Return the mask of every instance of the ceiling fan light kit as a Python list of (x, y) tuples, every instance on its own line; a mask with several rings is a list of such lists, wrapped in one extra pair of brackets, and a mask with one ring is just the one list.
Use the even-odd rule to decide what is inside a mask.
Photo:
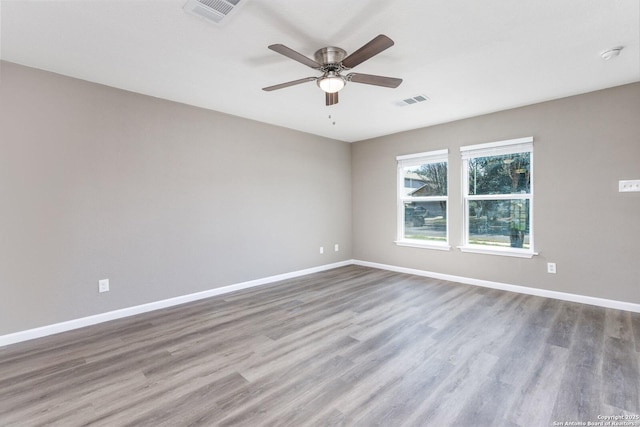
[(342, 89), (346, 83), (345, 79), (340, 75), (333, 71), (329, 71), (317, 80), (318, 85), (324, 92), (329, 93), (336, 93)]
[(352, 82), (394, 88), (398, 87), (403, 79), (357, 73), (341, 74), (344, 70), (349, 70), (354, 67), (392, 46), (394, 42), (388, 37), (384, 35), (379, 35), (347, 57), (346, 50), (336, 47), (325, 47), (315, 52), (313, 60), (281, 44), (270, 45), (268, 48), (289, 58), (322, 72), (321, 76), (304, 78), (263, 88), (267, 92), (315, 80), (317, 84), (325, 93), (326, 106), (338, 104), (338, 92), (343, 89), (347, 82)]

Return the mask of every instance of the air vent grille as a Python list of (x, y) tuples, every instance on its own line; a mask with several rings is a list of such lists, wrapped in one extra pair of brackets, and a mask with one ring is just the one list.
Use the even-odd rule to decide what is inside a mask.
[(188, 13), (216, 23), (220, 23), (234, 11), (242, 0), (188, 0), (183, 9)]
[(419, 103), (429, 100), (429, 99), (430, 98), (425, 95), (417, 95), (412, 97), (404, 99), (400, 101), (396, 102), (396, 105), (401, 106), (413, 105)]
[(202, 4), (222, 14), (227, 15), (234, 7), (234, 5), (220, 0), (197, 0)]

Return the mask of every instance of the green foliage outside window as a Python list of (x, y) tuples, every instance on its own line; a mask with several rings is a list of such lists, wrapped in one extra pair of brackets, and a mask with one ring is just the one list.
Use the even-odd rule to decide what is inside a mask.
[[(495, 245), (506, 245), (517, 248), (522, 248), (527, 246), (526, 238), (529, 231), (529, 200), (515, 198), (506, 200), (469, 200), (469, 243)], [(468, 188), (470, 196), (504, 195), (513, 194), (530, 194), (531, 190), (530, 163), (531, 152), (472, 158), (468, 160)], [(504, 241), (498, 236), (509, 236), (509, 242)]]

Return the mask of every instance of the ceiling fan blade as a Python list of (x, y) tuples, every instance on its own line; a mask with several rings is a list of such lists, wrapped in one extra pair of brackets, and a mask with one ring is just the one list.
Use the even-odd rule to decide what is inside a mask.
[(373, 85), (386, 87), (391, 88), (395, 88), (399, 86), (403, 80), (399, 78), (386, 77), (382, 76), (365, 74), (355, 73), (351, 73), (346, 76), (348, 81), (353, 82)]
[(322, 65), (315, 61), (293, 50), (284, 45), (280, 44), (275, 44), (268, 46), (268, 48), (287, 57), (310, 67), (316, 69), (320, 69)]
[(311, 81), (314, 81), (318, 79), (315, 77), (308, 77), (306, 78), (300, 79), (284, 83), (262, 88), (262, 90), (267, 91), (271, 91), (280, 89)]
[(325, 92), (326, 96), (325, 95), (326, 100), (326, 105), (328, 106), (333, 105), (338, 103), (338, 92), (332, 93)]
[(381, 34), (376, 37), (360, 48), (342, 60), (342, 65), (347, 68), (352, 68), (367, 60), (395, 44), (389, 37)]

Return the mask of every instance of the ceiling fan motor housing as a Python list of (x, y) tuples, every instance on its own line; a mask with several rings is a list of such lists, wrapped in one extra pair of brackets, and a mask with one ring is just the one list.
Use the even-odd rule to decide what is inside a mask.
[(344, 87), (347, 80), (340, 73), (344, 68), (341, 62), (346, 56), (346, 51), (337, 47), (325, 47), (315, 52), (314, 57), (316, 61), (321, 65), (320, 70), (324, 73), (317, 81), (317, 85), (325, 92), (331, 94), (336, 93)]
[(325, 71), (329, 70), (334, 71), (339, 71), (343, 68), (341, 64), (342, 60), (346, 57), (346, 51), (340, 48), (336, 47), (325, 47), (315, 52), (314, 57), (317, 63), (322, 64), (322, 70)]

